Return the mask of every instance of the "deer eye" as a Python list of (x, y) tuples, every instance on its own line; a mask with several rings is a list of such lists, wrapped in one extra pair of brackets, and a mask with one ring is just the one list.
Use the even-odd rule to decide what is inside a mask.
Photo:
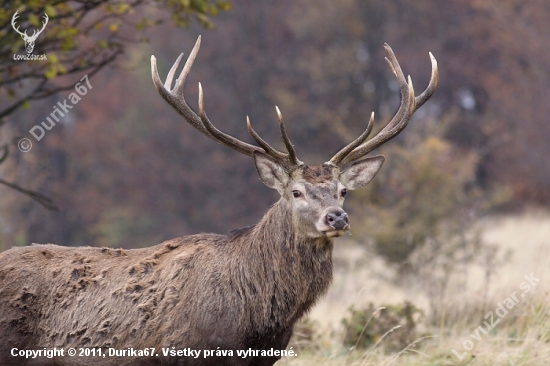
[(299, 197), (303, 194), (298, 190), (293, 190), (292, 193), (295, 198)]
[(347, 189), (345, 188), (341, 190), (341, 196), (344, 197), (345, 197), (345, 196), (347, 193)]

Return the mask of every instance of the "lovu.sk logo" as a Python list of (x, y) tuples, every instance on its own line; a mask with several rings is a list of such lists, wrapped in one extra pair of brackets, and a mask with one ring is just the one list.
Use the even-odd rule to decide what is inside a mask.
[(12, 18), (11, 24), (13, 28), (22, 38), (25, 43), (25, 48), (27, 52), (27, 55), (20, 55), (14, 54), (14, 60), (47, 60), (47, 56), (45, 54), (41, 55), (32, 55), (35, 44), (37, 38), (42, 32), (46, 26), (49, 20), (48, 14), (44, 13), (44, 19), (42, 28), (39, 30), (34, 30), (32, 35), (30, 37), (27, 33), (27, 29), (23, 32), (19, 31), (19, 26), (16, 26), (16, 21), (19, 16), (18, 11), (16, 11)]

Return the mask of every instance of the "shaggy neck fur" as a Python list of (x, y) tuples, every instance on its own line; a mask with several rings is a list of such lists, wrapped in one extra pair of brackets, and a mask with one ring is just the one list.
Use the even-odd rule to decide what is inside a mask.
[(302, 237), (294, 228), (291, 211), (286, 201), (281, 198), (268, 212), (257, 225), (248, 229), (238, 240), (242, 250), (238, 250), (245, 261), (249, 258), (262, 258), (251, 263), (253, 268), (240, 265), (232, 267), (233, 279), (241, 290), (245, 308), (252, 313), (264, 315), (253, 319), (259, 324), (252, 324), (254, 329), (263, 329), (268, 332), (278, 329), (289, 329), (306, 312), (310, 309), (317, 299), (326, 292), (332, 279), (332, 240), (322, 237), (315, 239)]

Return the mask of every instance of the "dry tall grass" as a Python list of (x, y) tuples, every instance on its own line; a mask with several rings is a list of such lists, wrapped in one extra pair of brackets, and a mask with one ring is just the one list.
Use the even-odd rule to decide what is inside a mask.
[[(407, 365), (411, 366), (446, 365), (514, 366), (525, 365), (550, 365), (550, 212), (531, 212), (521, 215), (487, 218), (480, 223), (486, 241), (497, 246), (500, 250), (491, 258), (483, 258), (469, 265), (460, 288), (449, 287), (439, 303), (436, 318), (430, 316), (429, 300), (423, 288), (427, 283), (412, 284), (405, 288), (391, 284), (392, 270), (376, 258), (370, 258), (364, 248), (350, 242), (339, 243), (335, 250), (335, 278), (330, 292), (315, 308), (310, 315), (309, 322), (301, 331), (306, 333), (293, 344), (298, 353), (297, 357), (283, 359), (277, 364), (290, 366), (313, 365), (344, 366), (351, 365)], [(344, 331), (341, 320), (349, 315), (348, 307), (365, 308), (371, 302), (377, 306), (402, 303), (405, 299), (426, 311), (427, 315), (417, 326), (416, 341), (398, 352), (387, 352), (385, 345), (392, 332), (377, 339), (374, 345), (366, 349), (346, 348), (342, 343)]]

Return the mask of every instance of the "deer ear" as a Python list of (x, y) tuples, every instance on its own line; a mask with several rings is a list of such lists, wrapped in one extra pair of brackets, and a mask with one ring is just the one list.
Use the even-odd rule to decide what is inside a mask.
[(383, 164), (385, 160), (384, 156), (375, 156), (358, 161), (354, 163), (348, 168), (340, 174), (339, 180), (347, 189), (352, 190), (361, 188), (367, 185), (375, 176)]
[(267, 186), (277, 190), (282, 195), (290, 177), (289, 176), (284, 167), (269, 156), (261, 152), (253, 151), (253, 156), (256, 168), (261, 181)]

